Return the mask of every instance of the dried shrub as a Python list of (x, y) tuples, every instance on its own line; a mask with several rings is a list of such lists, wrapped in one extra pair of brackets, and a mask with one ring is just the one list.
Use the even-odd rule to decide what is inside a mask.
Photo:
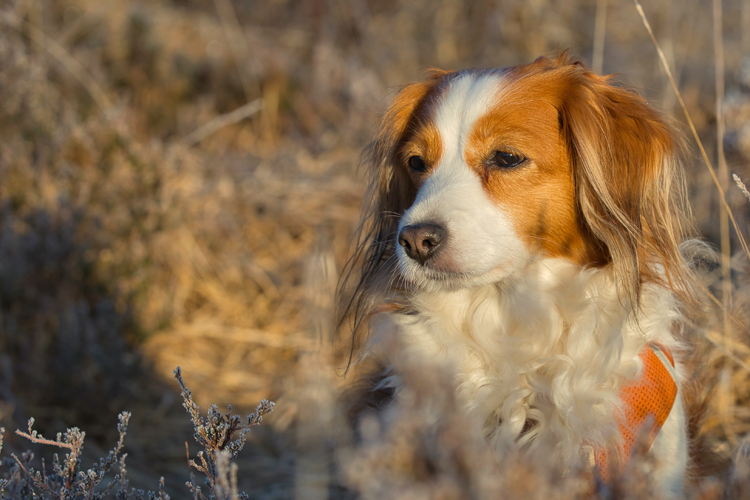
[[(34, 419), (28, 421), (28, 433), (17, 430), (16, 434), (36, 444), (61, 448), (67, 450), (62, 461), (56, 452), (53, 456), (51, 473), (48, 473), (44, 458), (38, 471), (32, 467), (34, 455), (30, 450), (3, 460), (3, 464), (9, 468), (5, 479), (0, 479), (0, 496), (16, 500), (25, 500), (35, 498), (63, 500), (101, 500), (111, 498), (119, 500), (170, 500), (165, 491), (164, 477), (160, 479), (158, 491), (147, 491), (129, 487), (125, 462), (127, 455), (122, 453), (126, 433), (131, 416), (130, 412), (122, 412), (117, 427), (119, 438), (115, 447), (89, 469), (84, 470), (80, 463), (86, 433), (76, 427), (70, 428), (64, 433), (58, 433), (55, 440), (47, 439), (33, 429)], [(191, 473), (191, 481), (185, 484), (195, 499), (208, 500), (236, 500), (249, 498), (246, 493), (237, 491), (237, 465), (228, 463), (236, 457), (245, 444), (245, 437), (251, 428), (260, 424), (264, 416), (273, 411), (274, 403), (266, 400), (261, 401), (254, 412), (247, 416), (243, 424), (241, 417), (231, 413), (221, 414), (213, 404), (206, 417), (202, 417), (190, 391), (182, 379), (180, 367), (175, 370), (175, 376), (182, 390), (183, 405), (188, 412), (194, 427), (194, 437), (203, 450), (198, 452), (199, 463), (189, 459), (189, 465), (205, 475), (209, 493), (205, 495)], [(103, 482), (107, 473), (118, 463), (120, 472), (107, 483)], [(0, 434), (0, 451), (2, 448), (2, 434)]]

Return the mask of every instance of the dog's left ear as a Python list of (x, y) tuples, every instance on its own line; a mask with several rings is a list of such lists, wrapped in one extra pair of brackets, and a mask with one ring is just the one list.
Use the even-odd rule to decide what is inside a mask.
[(689, 211), (686, 199), (686, 189), (678, 159), (681, 148), (680, 136), (644, 99), (635, 93), (612, 84), (611, 78), (595, 75), (580, 64), (568, 64), (561, 68), (566, 77), (566, 91), (559, 110), (561, 129), (566, 141), (575, 173), (580, 212), (585, 223), (608, 255), (627, 297), (634, 303), (639, 303), (641, 286), (644, 281), (661, 283), (689, 296), (688, 275), (679, 248), (689, 224)]

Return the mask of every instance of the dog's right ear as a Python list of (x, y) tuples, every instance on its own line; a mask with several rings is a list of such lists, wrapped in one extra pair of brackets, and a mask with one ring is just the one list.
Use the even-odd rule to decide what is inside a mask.
[(378, 241), (390, 234), (398, 225), (398, 218), (412, 203), (416, 195), (416, 191), (405, 169), (398, 163), (402, 161), (396, 154), (400, 145), (408, 138), (409, 134), (420, 121), (424, 119), (424, 115), (428, 110), (430, 98), (435, 90), (450, 72), (434, 68), (429, 70), (427, 80), (410, 84), (401, 89), (382, 119), (376, 139), (369, 149), (369, 162), (372, 169), (370, 191), (372, 203), (370, 216), (379, 219), (385, 217), (387, 221), (382, 221), (384, 231), (379, 234)]
[[(346, 306), (340, 318), (339, 328), (349, 320), (353, 329), (352, 350), (356, 350), (358, 343), (357, 338), (366, 328), (367, 319), (378, 306), (387, 299), (389, 288), (394, 285), (395, 260), (392, 258), (400, 217), (412, 204), (416, 196), (415, 186), (397, 155), (398, 150), (421, 119), (429, 104), (430, 96), (449, 72), (432, 69), (425, 81), (409, 84), (400, 90), (382, 119), (375, 139), (366, 152), (364, 158), (370, 169), (370, 185), (363, 205), (362, 220), (355, 236), (355, 248), (343, 272), (339, 287), (339, 295), (349, 295), (349, 299), (344, 298)], [(347, 291), (350, 280), (358, 283), (353, 291)]]
[(371, 146), (370, 150), (373, 167), (377, 169), (382, 167), (382, 161), (393, 161), (392, 155), (396, 148), (406, 137), (413, 126), (418, 123), (428, 106), (431, 93), (450, 72), (434, 68), (429, 70), (427, 79), (423, 81), (409, 84), (400, 90), (387, 111), (382, 118), (376, 140)]
[(403, 213), (410, 205), (416, 194), (411, 181), (405, 170), (398, 164), (400, 160), (396, 154), (398, 148), (406, 139), (413, 128), (418, 123), (428, 95), (434, 83), (435, 77), (427, 81), (409, 84), (400, 91), (383, 117), (374, 143), (370, 146), (368, 159), (372, 170), (370, 187), (374, 205), (369, 207), (375, 211), (370, 215), (377, 218), (389, 213), (389, 218), (399, 225), (392, 215)]

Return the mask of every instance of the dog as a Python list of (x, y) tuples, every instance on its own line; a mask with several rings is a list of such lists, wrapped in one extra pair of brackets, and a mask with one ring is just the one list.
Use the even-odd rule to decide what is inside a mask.
[[(680, 159), (682, 144), (679, 134), (640, 95), (617, 84), (611, 76), (598, 76), (564, 52), (553, 58), (542, 57), (530, 64), (499, 69), (433, 70), (425, 80), (403, 87), (385, 114), (369, 155), (373, 178), (360, 236), (351, 262), (360, 267), (347, 315), (354, 318), (354, 332), (370, 331), (359, 350), (373, 356), (375, 345), (395, 335), (402, 355), (447, 362), (456, 369), (455, 390), (465, 410), (479, 418), (489, 445), (501, 450), (511, 446), (531, 459), (556, 460), (572, 466), (587, 451), (604, 479), (625, 467), (637, 441), (645, 444), (654, 463), (653, 475), (665, 495), (680, 494), (688, 465), (688, 443), (683, 396), (685, 345), (680, 336), (685, 307), (691, 303), (694, 278), (679, 249), (692, 227)], [(384, 358), (385, 370), (373, 385), (372, 403), (378, 406), (399, 391), (399, 378)]]

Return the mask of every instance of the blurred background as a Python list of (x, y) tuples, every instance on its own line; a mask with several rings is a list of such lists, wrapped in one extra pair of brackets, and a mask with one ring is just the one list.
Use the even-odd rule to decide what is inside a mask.
[[(171, 373), (179, 364), (200, 405), (232, 403), (238, 411), (249, 411), (261, 397), (275, 400), (277, 407), (240, 455), (240, 486), (256, 498), (305, 497), (305, 488), (333, 488), (329, 471), (306, 472), (303, 449), (316, 449), (315, 433), (335, 419), (333, 388), (345, 383), (338, 362), (321, 363), (317, 353), (332, 343), (336, 285), (358, 217), (367, 177), (358, 160), (387, 104), (401, 85), (420, 78), (429, 67), (452, 69), (516, 65), (567, 48), (598, 71), (617, 74), (661, 109), (688, 135), (684, 117), (643, 24), (631, 0), (264, 0), (4, 0), (0, 2), (0, 424), (12, 432), (34, 415), (39, 430), (50, 435), (76, 424), (87, 432), (85, 463), (115, 442), (117, 414), (124, 409), (134, 413), (126, 443), (132, 483), (153, 489), (164, 475), (168, 491), (186, 495), (185, 443), (193, 433)], [(724, 79), (722, 144), (729, 171), (750, 180), (750, 0), (724, 0), (720, 20), (723, 60), (716, 53), (715, 2), (707, 0), (645, 0), (643, 5), (711, 160), (718, 166), (716, 70)], [(700, 368), (712, 387), (700, 431), (713, 451), (726, 459), (750, 427), (749, 350), (745, 298), (747, 255), (733, 258), (730, 335), (718, 326)], [(718, 246), (721, 238), (718, 193), (691, 137), (686, 165), (699, 236)], [(748, 202), (732, 183), (726, 194), (740, 229), (748, 236)], [(5, 445), (12, 450), (29, 447), (8, 432)], [(720, 272), (706, 279), (719, 292)], [(736, 234), (729, 234), (733, 252), (740, 249)]]

